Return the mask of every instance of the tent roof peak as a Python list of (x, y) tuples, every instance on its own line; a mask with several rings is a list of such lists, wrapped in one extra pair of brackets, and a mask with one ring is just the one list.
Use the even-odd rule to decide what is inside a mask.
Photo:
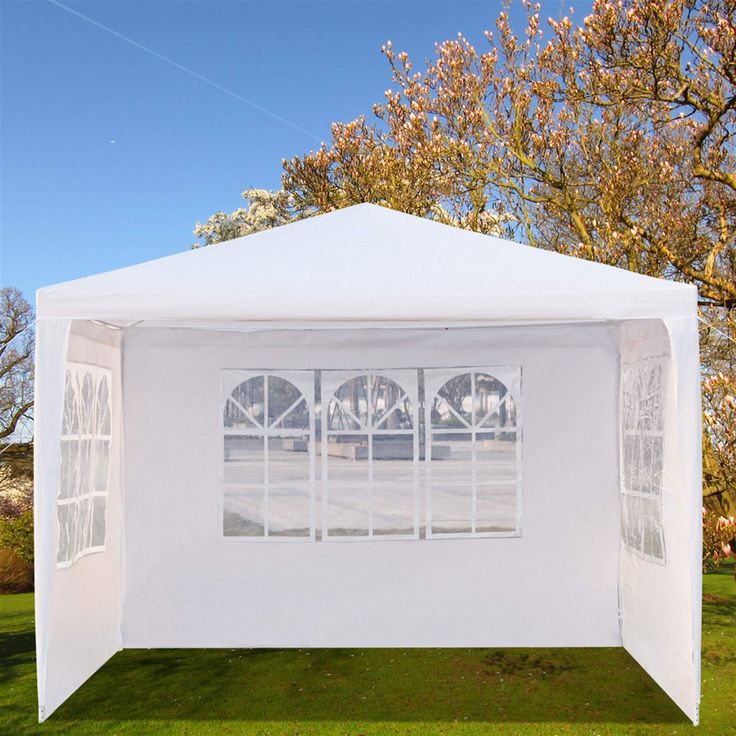
[[(661, 316), (670, 307), (691, 309), (695, 288), (481, 234), (367, 203), (322, 214), (218, 244), (196, 249), (38, 290), (39, 318), (109, 319), (115, 321), (185, 319), (256, 320), (373, 320), (582, 319)], [(621, 301), (630, 302), (623, 311)]]

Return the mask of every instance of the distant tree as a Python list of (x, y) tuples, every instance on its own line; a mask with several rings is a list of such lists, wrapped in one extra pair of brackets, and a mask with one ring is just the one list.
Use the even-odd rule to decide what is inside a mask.
[(24, 421), (32, 417), (33, 397), (33, 311), (18, 289), (6, 287), (0, 290), (0, 592), (20, 592), (32, 587), (33, 536), (32, 481), (26, 473), (20, 472), (16, 462), (10, 462), (9, 444), (20, 430)]
[(248, 189), (241, 194), (248, 203), (246, 207), (239, 208), (229, 214), (220, 211), (214, 214), (204, 223), (197, 223), (193, 233), (204, 242), (193, 245), (194, 248), (223, 242), (281, 225), (292, 220), (295, 216), (290, 212), (288, 195), (281, 190), (273, 191), (262, 189)]
[(34, 369), (33, 362), (34, 334), (33, 326), (34, 320), (33, 310), (19, 290), (11, 287), (0, 288), (0, 443), (8, 440), (19, 428), (23, 420), (32, 418)]
[[(216, 212), (204, 223), (197, 223), (193, 233), (204, 242), (193, 244), (193, 248), (224, 242), (310, 216), (322, 210), (304, 208), (295, 210), (293, 196), (283, 190), (272, 191), (260, 189), (251, 189), (243, 192), (242, 196), (248, 203), (246, 207), (238, 209), (228, 214), (224, 212)], [(465, 228), (466, 224), (462, 218), (447, 210), (440, 201), (430, 202), (427, 209), (417, 213), (443, 223)], [(510, 215), (488, 211), (481, 214), (478, 220), (476, 229), (487, 234), (501, 235), (505, 223), (511, 219)], [(345, 199), (340, 206), (346, 206), (360, 202)], [(325, 212), (340, 207), (326, 207)], [(388, 204), (382, 198), (379, 203)]]

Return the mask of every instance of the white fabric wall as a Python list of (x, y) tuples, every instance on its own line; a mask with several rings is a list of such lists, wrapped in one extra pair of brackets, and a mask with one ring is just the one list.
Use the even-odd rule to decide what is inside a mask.
[[(121, 491), (122, 425), (120, 379), (120, 333), (88, 322), (39, 321), (37, 329), (37, 373), (35, 457), (36, 461), (36, 614), (39, 708), (39, 721), (46, 718), (121, 647), (120, 605), (122, 496)], [(112, 444), (109, 493), (107, 502), (105, 551), (85, 555), (65, 569), (56, 564), (58, 532), (56, 502), (59, 480), (61, 424), (66, 360), (99, 366), (112, 370)]]
[[(123, 646), (128, 647), (373, 646), (620, 646), (617, 596), (619, 528), (617, 425), (618, 373), (615, 328), (603, 325), (563, 327), (432, 330), (289, 331), (218, 333), (139, 327), (126, 331), (124, 363), (126, 590), (123, 606)], [(284, 544), (221, 540), (220, 516), (221, 369), (375, 368), (477, 366), (521, 365), (523, 390), (523, 486), (522, 537), (514, 538)]]
[(665, 452), (662, 479), (662, 508), (666, 561), (661, 564), (642, 559), (622, 545), (620, 579), (623, 645), (694, 723), (698, 723), (700, 691), (701, 593), (702, 589), (701, 554), (702, 516), (700, 405), (697, 320), (687, 319), (632, 321), (623, 324), (621, 330), (621, 361), (631, 361), (664, 355), (668, 356), (667, 381), (665, 387)]

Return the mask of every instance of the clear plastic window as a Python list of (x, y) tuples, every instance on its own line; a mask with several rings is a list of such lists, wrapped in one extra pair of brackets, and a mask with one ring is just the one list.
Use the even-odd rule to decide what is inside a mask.
[[(454, 375), (452, 371), (426, 371), (427, 400), (427, 470), (428, 504), (427, 536), (513, 535), (519, 532), (520, 436), (517, 405), (510, 388), (487, 369), (457, 370)], [(503, 368), (505, 372), (517, 387), (521, 385), (519, 369)]]
[(664, 462), (664, 399), (665, 367), (664, 358), (650, 358), (622, 365), (621, 384), (621, 483), (622, 505), (622, 537), (627, 549), (648, 560), (663, 563), (666, 559), (662, 515), (662, 474)]
[(419, 449), (417, 421), (416, 371), (368, 372), (352, 375), (340, 372), (322, 371), (322, 405), (327, 410), (322, 439), (323, 517), (326, 539), (414, 538), (418, 536), (418, 477)]
[(223, 533), (226, 538), (291, 540), (361, 541), (459, 536), (512, 536), (520, 534), (520, 367), (497, 368), (286, 371), (282, 372), (223, 371)]
[(223, 533), (225, 537), (300, 539), (314, 537), (314, 438), (312, 401), (291, 380), (273, 373), (255, 375), (242, 373), (244, 378), (228, 393), (223, 412)]
[(112, 430), (110, 389), (112, 376), (109, 370), (96, 366), (69, 362), (67, 366), (62, 421), (61, 454), (57, 507), (58, 536), (57, 561), (58, 566), (68, 566), (87, 553), (104, 550), (106, 527), (105, 517), (109, 487)]

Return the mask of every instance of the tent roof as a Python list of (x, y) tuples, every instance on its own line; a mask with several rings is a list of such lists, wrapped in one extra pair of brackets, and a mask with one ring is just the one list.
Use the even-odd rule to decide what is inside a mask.
[(211, 246), (40, 289), (37, 296), (39, 319), (97, 319), (123, 323), (132, 321), (317, 322), (466, 322), (509, 320), (588, 320), (693, 315), (696, 299), (695, 287), (658, 279), (456, 228), (369, 204), (362, 204), (230, 241), (223, 245)]

